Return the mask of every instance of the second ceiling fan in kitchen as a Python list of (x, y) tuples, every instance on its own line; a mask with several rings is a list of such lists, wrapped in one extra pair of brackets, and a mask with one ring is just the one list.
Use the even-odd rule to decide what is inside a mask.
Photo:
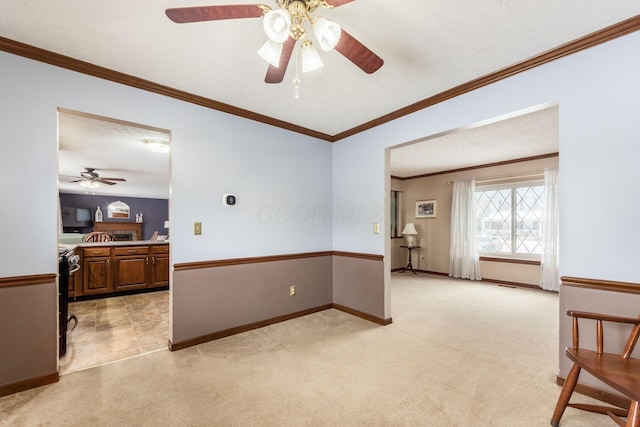
[(117, 184), (117, 182), (126, 182), (126, 179), (122, 178), (104, 177), (100, 177), (95, 168), (90, 168), (86, 167), (84, 171), (80, 173), (80, 178), (70, 182), (78, 182), (81, 186), (89, 188), (94, 188), (99, 186), (100, 184), (113, 185)]

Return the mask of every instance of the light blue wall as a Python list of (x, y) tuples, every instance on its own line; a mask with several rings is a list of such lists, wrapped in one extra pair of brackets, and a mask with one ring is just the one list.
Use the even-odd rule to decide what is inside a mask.
[[(330, 250), (332, 245), (331, 221), (306, 215), (306, 210), (331, 211), (331, 145), (326, 142), (191, 104), (58, 68), (5, 53), (0, 53), (0, 82), (1, 148), (0, 167), (2, 208), (0, 222), (3, 239), (0, 277), (52, 273), (56, 271), (57, 148), (57, 107), (61, 107), (172, 130), (172, 201), (171, 206), (173, 263), (226, 258)], [(240, 201), (234, 209), (222, 205), (222, 195), (229, 192), (236, 193)], [(203, 222), (203, 235), (194, 236), (192, 231), (194, 221)], [(296, 216), (286, 214), (286, 209), (298, 209)]]
[[(331, 212), (331, 144), (270, 126), (162, 96), (0, 52), (0, 198), (2, 205), (0, 212), (0, 278), (57, 273), (57, 221), (58, 217), (57, 160), (57, 111), (59, 107), (170, 130), (172, 134), (171, 170), (172, 174), (170, 211), (171, 225), (171, 263), (331, 250), (332, 246), (332, 220), (305, 217), (305, 208)], [(43, 285), (0, 288), (0, 313), (22, 312), (21, 328), (3, 328), (0, 359), (13, 361), (0, 374), (0, 386), (56, 373), (57, 359), (54, 330), (57, 320), (55, 282)], [(222, 206), (222, 195), (229, 192), (238, 194), (239, 204), (233, 208)], [(48, 317), (44, 319), (28, 314), (35, 309), (34, 300), (46, 305)], [(189, 286), (172, 286), (172, 299), (183, 297), (189, 293)], [(189, 311), (173, 315), (173, 327), (189, 321)], [(202, 222), (203, 235), (193, 236), (193, 224)], [(40, 348), (40, 352), (23, 352), (24, 348)], [(281, 215), (276, 217), (268, 215), (271, 207)], [(286, 216), (287, 209), (297, 212), (297, 216)], [(49, 338), (45, 344), (41, 339), (43, 335)]]
[[(514, 76), (338, 142), (333, 146), (333, 198), (334, 210), (348, 209), (354, 205), (368, 208), (385, 205), (385, 148), (545, 103), (559, 102), (560, 116), (561, 267), (562, 275), (640, 283), (640, 273), (636, 265), (640, 256), (637, 227), (640, 216), (640, 200), (636, 195), (636, 187), (640, 179), (640, 141), (637, 122), (640, 104), (640, 33), (635, 33)], [(341, 250), (381, 254), (385, 251), (384, 235), (372, 235), (368, 224), (338, 224), (334, 229), (334, 248)], [(387, 297), (386, 309), (391, 310)]]
[[(10, 55), (0, 52), (0, 116), (0, 148), (0, 231), (2, 236), (0, 277), (55, 273), (56, 269), (57, 174), (56, 107), (61, 107), (172, 130), (172, 259), (174, 263), (333, 249), (374, 254), (389, 253), (385, 246), (386, 148), (546, 102), (560, 103), (561, 274), (640, 283), (636, 262), (640, 256), (636, 235), (640, 206), (634, 190), (640, 179), (637, 115), (640, 110), (640, 32), (613, 41), (545, 65), (332, 144), (204, 108)], [(236, 208), (223, 207), (220, 199), (225, 192), (237, 192), (240, 202)], [(392, 317), (388, 286), (378, 284), (385, 289), (385, 317)], [(193, 221), (203, 222), (203, 236), (192, 236)], [(381, 234), (372, 233), (374, 221), (380, 223)], [(0, 288), (0, 311), (3, 300)]]

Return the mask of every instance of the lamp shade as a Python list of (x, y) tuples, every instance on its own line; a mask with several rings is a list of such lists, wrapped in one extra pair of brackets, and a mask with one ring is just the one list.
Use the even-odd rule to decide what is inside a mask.
[(263, 21), (263, 27), (265, 32), (269, 39), (277, 43), (282, 43), (288, 39), (291, 25), (291, 17), (289, 13), (286, 9), (275, 9), (277, 10), (272, 10), (265, 14)]
[(320, 68), (324, 65), (317, 51), (313, 45), (309, 40), (305, 40), (302, 46), (302, 73), (313, 71)]
[(258, 53), (264, 60), (275, 67), (279, 67), (280, 59), (283, 47), (283, 43), (277, 43), (270, 39), (268, 39), (261, 48)]
[(417, 235), (418, 233), (413, 223), (407, 223), (404, 228), (402, 232), (402, 235)]
[(341, 27), (337, 24), (324, 18), (317, 18), (313, 24), (313, 31), (322, 50), (325, 51), (331, 51), (337, 44), (341, 34)]

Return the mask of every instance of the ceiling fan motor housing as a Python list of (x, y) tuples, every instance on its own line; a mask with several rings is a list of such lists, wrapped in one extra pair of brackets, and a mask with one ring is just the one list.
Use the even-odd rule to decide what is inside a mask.
[(81, 176), (86, 179), (94, 179), (98, 177), (98, 174), (95, 172), (95, 168), (85, 168), (85, 171), (81, 172)]

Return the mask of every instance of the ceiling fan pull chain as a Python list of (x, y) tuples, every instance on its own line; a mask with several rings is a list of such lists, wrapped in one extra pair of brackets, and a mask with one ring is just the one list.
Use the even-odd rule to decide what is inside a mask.
[(294, 98), (298, 100), (300, 96), (299, 91), (299, 86), (300, 80), (298, 76), (299, 61), (298, 60), (298, 52), (296, 49), (295, 62), (295, 77), (293, 83), (294, 81)]

